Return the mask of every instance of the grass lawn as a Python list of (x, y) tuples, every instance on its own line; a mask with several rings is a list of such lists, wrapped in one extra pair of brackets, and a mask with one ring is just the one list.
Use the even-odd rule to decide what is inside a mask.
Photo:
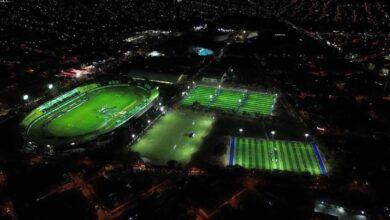
[[(174, 160), (182, 164), (186, 164), (190, 161), (192, 154), (196, 152), (200, 146), (204, 137), (207, 136), (212, 127), (214, 121), (213, 117), (192, 112), (182, 111), (171, 111), (162, 116), (146, 133), (140, 140), (129, 148), (133, 151), (141, 153), (141, 156), (151, 161), (152, 164), (161, 165), (166, 165), (169, 160)], [(192, 132), (196, 135), (193, 137), (189, 137)]]
[(96, 135), (108, 132), (120, 125), (127, 120), (139, 110), (143, 107), (149, 96), (147, 91), (138, 87), (127, 85), (114, 85), (116, 86), (103, 87), (92, 90), (78, 96), (61, 105), (56, 109), (46, 114), (31, 124), (28, 130), (28, 135), (34, 139), (41, 140), (48, 144), (55, 144), (53, 139), (61, 139), (64, 141), (68, 138), (83, 138), (87, 135)]
[(317, 148), (314, 144), (308, 144), (301, 142), (297, 142), (277, 140), (272, 140), (249, 138), (234, 138), (232, 137), (230, 141), (229, 154), (227, 164), (230, 165), (239, 165), (246, 168), (251, 169), (278, 170), (283, 170), (297, 172), (308, 172), (314, 175), (326, 174), (326, 170)]
[(240, 112), (246, 112), (250, 114), (254, 114), (269, 115), (272, 113), (273, 107), (276, 97), (275, 95), (268, 94), (256, 92), (250, 92), (248, 96), (248, 98), (245, 104), (245, 105), (240, 108)]

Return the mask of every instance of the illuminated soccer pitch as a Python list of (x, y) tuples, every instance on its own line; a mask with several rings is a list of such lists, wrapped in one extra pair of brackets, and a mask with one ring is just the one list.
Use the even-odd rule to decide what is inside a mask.
[(262, 93), (253, 91), (229, 89), (225, 88), (204, 86), (197, 86), (188, 92), (188, 93), (180, 103), (184, 106), (189, 106), (193, 105), (197, 103), (201, 106), (211, 109), (218, 109), (226, 111), (232, 111), (240, 114), (259, 115), (271, 115), (276, 101), (277, 95), (273, 94)]
[(299, 142), (276, 140), (271, 140), (250, 138), (232, 137), (230, 139), (230, 145), (228, 149), (227, 165), (239, 165), (245, 168), (251, 169), (280, 170), (296, 172), (308, 172), (313, 175), (326, 174), (326, 168), (323, 162), (317, 146), (314, 144)]
[(25, 130), (25, 134), (29, 140), (40, 144), (51, 145), (71, 145), (92, 140), (98, 136), (110, 132), (120, 126), (136, 115), (149, 105), (159, 95), (156, 89), (148, 89), (138, 86), (126, 84), (100, 85), (101, 84), (90, 84), (85, 86), (76, 88), (40, 106), (25, 117), (21, 124)]
[(166, 165), (169, 160), (174, 160), (184, 165), (190, 161), (193, 154), (198, 151), (203, 139), (207, 136), (211, 129), (214, 121), (214, 117), (187, 111), (171, 111), (157, 120), (153, 126), (148, 130), (144, 136), (140, 137), (139, 141), (130, 147), (130, 150), (140, 153), (141, 156), (155, 165)]

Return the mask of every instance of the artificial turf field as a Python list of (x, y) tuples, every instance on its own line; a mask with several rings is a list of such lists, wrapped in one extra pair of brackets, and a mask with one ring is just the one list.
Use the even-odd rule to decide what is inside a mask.
[(218, 88), (206, 86), (197, 86), (190, 91), (182, 101), (181, 104), (184, 106), (190, 106), (197, 102), (201, 106), (213, 109), (220, 109), (226, 111), (234, 111), (238, 113), (246, 113), (254, 115), (270, 115), (272, 112), (274, 104), (276, 100), (276, 95), (257, 92), (251, 91), (244, 91), (222, 88)]
[(123, 84), (99, 87), (79, 94), (51, 109), (28, 125), (27, 132), (27, 136), (34, 141), (41, 143), (57, 145), (72, 142), (80, 142), (92, 139), (99, 135), (110, 131), (121, 125), (146, 106), (150, 101), (149, 99), (150, 95), (148, 90), (140, 87)]
[(297, 172), (308, 172), (313, 175), (326, 174), (326, 170), (316, 145), (312, 144), (308, 144), (301, 142), (297, 142), (277, 140), (272, 140), (249, 138), (245, 138), (231, 137), (229, 149), (227, 165), (239, 165), (245, 168), (252, 169), (277, 170), (281, 170)]
[[(169, 160), (174, 160), (182, 164), (187, 164), (190, 160), (192, 155), (197, 151), (201, 144), (204, 137), (207, 136), (212, 127), (214, 120), (212, 116), (209, 116), (192, 112), (182, 111), (172, 111), (167, 113), (163, 116), (140, 138), (138, 142), (131, 146), (131, 150), (139, 153), (145, 158), (155, 165), (166, 165)], [(192, 132), (196, 135), (193, 137), (189, 137)]]

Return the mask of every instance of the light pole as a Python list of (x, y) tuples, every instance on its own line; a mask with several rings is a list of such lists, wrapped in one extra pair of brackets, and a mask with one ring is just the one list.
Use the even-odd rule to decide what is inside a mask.
[(308, 140), (309, 134), (307, 133), (304, 134), (305, 138), (305, 142), (307, 143), (307, 138)]
[(386, 92), (389, 80), (389, 76), (388, 75), (390, 74), (386, 73), (384, 75), (386, 79), (384, 87), (384, 92)]
[(271, 132), (272, 139), (274, 139), (274, 137), (276, 133), (273, 129)]
[(24, 101), (27, 101), (29, 99), (29, 95), (25, 94), (26, 95), (22, 95), (24, 96), (22, 97)]

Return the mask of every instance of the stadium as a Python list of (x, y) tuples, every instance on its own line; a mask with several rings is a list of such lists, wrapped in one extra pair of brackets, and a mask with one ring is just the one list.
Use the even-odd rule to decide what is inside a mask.
[(94, 83), (75, 88), (43, 104), (27, 115), (21, 123), (25, 136), (28, 141), (38, 145), (51, 146), (72, 146), (92, 141), (103, 135), (110, 133), (125, 124), (131, 119), (136, 118), (140, 116), (153, 106), (158, 97), (158, 90), (149, 85), (143, 85), (132, 83), (122, 83), (118, 81), (113, 81), (106, 83)]
[(220, 111), (233, 113), (241, 115), (252, 116), (263, 116), (272, 115), (272, 113), (277, 96), (277, 94), (272, 94), (262, 93), (253, 91), (222, 88), (221, 86), (215, 87), (205, 86), (197, 86), (192, 89), (187, 93), (184, 94), (185, 96), (181, 103), (184, 106), (192, 106), (197, 105), (204, 108), (209, 109), (222, 110)]

